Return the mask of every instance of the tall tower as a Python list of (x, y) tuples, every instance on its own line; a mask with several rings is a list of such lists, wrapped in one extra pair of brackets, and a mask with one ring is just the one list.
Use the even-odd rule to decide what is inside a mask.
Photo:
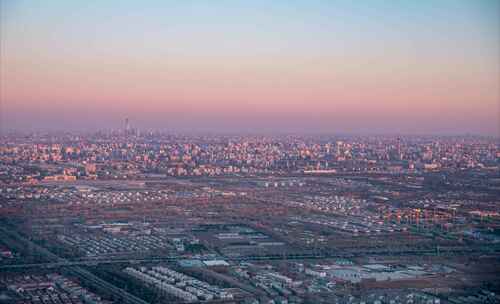
[(401, 139), (399, 136), (397, 139), (397, 158), (398, 160), (402, 160), (401, 145)]
[(125, 118), (125, 134), (129, 134), (130, 130), (129, 118), (127, 118), (129, 117)]

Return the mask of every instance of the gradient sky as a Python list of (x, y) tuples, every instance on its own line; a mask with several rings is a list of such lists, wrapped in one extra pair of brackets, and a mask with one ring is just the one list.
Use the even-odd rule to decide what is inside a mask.
[(464, 133), (500, 135), (500, 0), (380, 1), (138, 1), (43, 1), (1, 0), (0, 107), (1, 129), (31, 130), (121, 128), (125, 117), (129, 117), (133, 126), (181, 131), (272, 131), (287, 132), (460, 134)]

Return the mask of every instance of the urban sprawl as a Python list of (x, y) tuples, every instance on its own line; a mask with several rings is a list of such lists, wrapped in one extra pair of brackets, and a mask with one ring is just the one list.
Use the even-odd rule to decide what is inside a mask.
[(110, 303), (326, 303), (377, 304), (500, 303), (500, 143), (497, 138), (473, 136), (221, 135), (180, 135), (133, 129), (127, 124), (123, 130), (91, 133), (7, 133), (0, 136), (0, 303), (33, 304)]

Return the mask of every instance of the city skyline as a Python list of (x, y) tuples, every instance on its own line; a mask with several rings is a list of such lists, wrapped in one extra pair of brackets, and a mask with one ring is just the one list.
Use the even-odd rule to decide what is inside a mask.
[(189, 2), (152, 2), (147, 5), (132, 2), (108, 3), (93, 2), (77, 3), (54, 1), (42, 4), (28, 1), (1, 3), (0, 107), (1, 129), (29, 131), (44, 130), (82, 130), (115, 129), (121, 127), (126, 116), (136, 128), (200, 132), (289, 132), (322, 133), (462, 134), (500, 135), (500, 74), (499, 70), (500, 36), (500, 6), (494, 1), (399, 2), (390, 4), (375, 0), (365, 5), (346, 1), (326, 2), (219, 2), (215, 3)]
[(66, 1), (0, 0), (0, 304), (333, 304), (435, 304), (500, 303), (500, 0), (294, 0)]

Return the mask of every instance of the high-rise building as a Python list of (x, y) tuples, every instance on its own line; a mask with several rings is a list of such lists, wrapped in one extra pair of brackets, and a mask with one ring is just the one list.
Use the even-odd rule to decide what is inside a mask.
[(130, 130), (129, 118), (127, 118), (129, 117), (125, 118), (125, 133), (128, 134)]

